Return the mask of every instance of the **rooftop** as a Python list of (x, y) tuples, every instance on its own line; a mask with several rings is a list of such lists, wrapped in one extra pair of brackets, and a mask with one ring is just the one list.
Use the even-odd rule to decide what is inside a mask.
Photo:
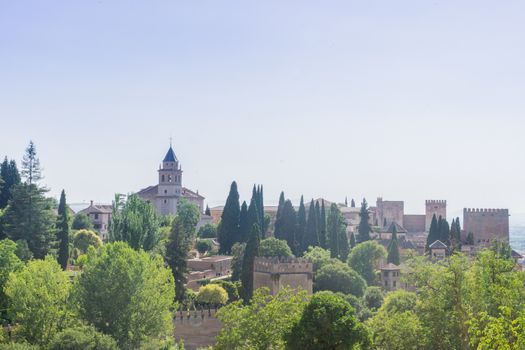
[(447, 249), (447, 247), (444, 243), (439, 240), (437, 240), (430, 244), (429, 247), (431, 249)]

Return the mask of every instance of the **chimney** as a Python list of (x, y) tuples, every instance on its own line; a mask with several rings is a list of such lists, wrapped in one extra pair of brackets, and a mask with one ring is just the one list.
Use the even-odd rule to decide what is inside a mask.
[(90, 200), (90, 207), (94, 206), (93, 205), (93, 200)]

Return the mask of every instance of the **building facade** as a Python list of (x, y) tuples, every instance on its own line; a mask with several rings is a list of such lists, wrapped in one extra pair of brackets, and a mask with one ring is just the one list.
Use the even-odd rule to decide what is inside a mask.
[(176, 215), (178, 202), (183, 198), (196, 205), (202, 214), (204, 207), (204, 197), (197, 192), (192, 191), (182, 186), (182, 168), (171, 145), (170, 146), (158, 170), (158, 184), (146, 187), (137, 193), (139, 197), (152, 204), (160, 215)]
[(109, 223), (110, 223), (112, 212), (112, 206), (110, 205), (94, 204), (93, 200), (90, 201), (90, 206), (78, 212), (78, 214), (86, 214), (93, 224), (94, 229), (97, 231), (100, 237), (105, 242), (108, 238)]

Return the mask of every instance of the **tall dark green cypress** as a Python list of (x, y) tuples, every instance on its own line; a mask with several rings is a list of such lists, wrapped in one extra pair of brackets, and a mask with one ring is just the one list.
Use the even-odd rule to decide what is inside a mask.
[(329, 249), (331, 254), (331, 258), (338, 258), (339, 254), (339, 241), (338, 236), (340, 228), (340, 216), (339, 211), (336, 204), (332, 203), (328, 213), (327, 226), (328, 249)]
[(210, 216), (211, 216), (211, 211), (208, 205), (206, 205), (205, 214), (205, 215)]
[(307, 219), (307, 224), (302, 246), (301, 249), (303, 254), (311, 245), (312, 247), (319, 246), (318, 227), (317, 216), (313, 199), (312, 199), (310, 203), (308, 216)]
[(297, 215), (297, 228), (295, 236), (297, 243), (295, 247), (292, 250), (296, 256), (300, 256), (303, 252), (301, 251), (303, 243), (305, 239), (306, 229), (306, 212), (304, 204), (304, 199), (302, 195), (301, 198), (300, 203)]
[(59, 203), (58, 209), (57, 228), (58, 250), (58, 262), (61, 266), (63, 270), (66, 270), (68, 264), (69, 258), (69, 215), (67, 206), (66, 201), (65, 191), (62, 190)]
[(448, 222), (445, 218), (441, 218), (440, 222), (442, 223), (439, 225), (438, 225), (440, 228), (440, 232), (439, 230), (440, 237), (439, 239), (448, 246), (450, 245), (450, 226)]
[(280, 235), (275, 237), (279, 239), (285, 240), (292, 251), (293, 251), (297, 241), (295, 235), (297, 224), (297, 216), (295, 210), (291, 201), (287, 199), (284, 204), (282, 213), (281, 218), (281, 228)]
[(281, 230), (281, 224), (282, 220), (281, 218), (285, 201), (285, 199), (284, 192), (282, 191), (279, 198), (279, 202), (274, 226), (274, 237), (277, 237), (282, 235)]
[(253, 294), (253, 274), (255, 257), (259, 255), (260, 235), (260, 230), (256, 222), (251, 229), (249, 238), (246, 245), (245, 252), (243, 259), (241, 277), (241, 281), (243, 289), (243, 298), (246, 303), (252, 298)]
[(257, 206), (259, 210), (259, 217), (260, 223), (259, 223), (261, 230), (261, 239), (265, 238), (267, 230), (268, 229), (267, 224), (265, 220), (264, 206), (263, 191), (263, 185), (260, 185), (258, 193), (258, 199)]
[(354, 233), (352, 231), (350, 238), (350, 248), (354, 248), (356, 246), (356, 242)]
[(434, 242), (439, 239), (438, 222), (436, 215), (434, 214), (432, 218), (431, 224), (429, 230), (426, 243), (425, 250), (428, 251), (428, 247)]
[(320, 215), (319, 226), (319, 234), (320, 246), (325, 249), (329, 248), (328, 247), (327, 240), (327, 233), (326, 214), (324, 200), (321, 203)]
[(0, 166), (0, 177), (3, 181), (3, 185), (0, 191), (0, 209), (5, 208), (12, 197), (12, 189), (17, 185), (21, 183), (21, 179), (16, 164), (15, 160), (8, 161), (6, 156)]
[(344, 220), (340, 214), (340, 225), (338, 233), (338, 247), (339, 249), (338, 256), (340, 260), (346, 263), (349, 254), (350, 248), (348, 240), (347, 230), (347, 226), (345, 221)]
[(370, 240), (371, 240), (370, 234), (372, 231), (369, 221), (369, 214), (368, 205), (366, 199), (363, 199), (359, 216), (360, 216), (360, 222), (358, 228), (358, 242), (364, 242)]
[(218, 239), (220, 246), (220, 254), (230, 254), (232, 246), (239, 237), (239, 228), (240, 212), (239, 195), (236, 182), (234, 180), (231, 185), (229, 194), (224, 207), (218, 230)]
[(244, 242), (248, 241), (250, 228), (248, 220), (248, 207), (246, 201), (243, 201), (242, 205), (241, 206), (239, 224), (239, 238), (238, 242)]
[(351, 207), (354, 208), (355, 208), (355, 201), (352, 197), (351, 202)]
[(395, 226), (394, 224), (394, 226), (390, 243), (389, 243), (387, 251), (388, 251), (387, 262), (388, 263), (392, 263), (396, 265), (400, 265), (400, 255), (398, 241), (397, 234), (397, 230)]

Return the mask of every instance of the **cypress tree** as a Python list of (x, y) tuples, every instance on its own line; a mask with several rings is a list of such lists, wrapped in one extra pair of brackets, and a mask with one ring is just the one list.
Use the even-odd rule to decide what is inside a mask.
[(302, 255), (303, 252), (301, 250), (304, 245), (305, 236), (306, 232), (306, 213), (303, 196), (301, 196), (300, 204), (297, 215), (297, 229), (295, 234), (296, 242), (297, 243), (295, 249), (292, 246), (291, 248), (295, 255), (298, 256)]
[(428, 247), (434, 242), (439, 239), (438, 222), (438, 221), (435, 214), (434, 213), (431, 223), (428, 234), (427, 239), (425, 250), (428, 251)]
[(474, 236), (473, 232), (469, 232), (466, 239), (466, 244), (469, 245), (474, 245), (475, 239), (474, 241)]
[(280, 194), (279, 201), (274, 228), (274, 236), (277, 237), (282, 235), (281, 230), (281, 223), (282, 219), (281, 218), (285, 201), (285, 198), (283, 190)]
[(265, 218), (264, 208), (263, 189), (263, 185), (260, 185), (258, 196), (257, 208), (259, 209), (259, 216), (261, 232), (261, 238), (263, 238), (266, 236), (267, 228), (267, 224)]
[(209, 206), (207, 205), (206, 204), (205, 215), (210, 216), (211, 216), (211, 212)]
[(355, 208), (355, 201), (352, 197), (351, 202), (351, 207), (354, 208)]
[(312, 199), (310, 204), (305, 235), (301, 249), (303, 253), (307, 251), (308, 247), (313, 246), (311, 247), (319, 246), (317, 214), (315, 209), (315, 205), (313, 199)]
[(358, 228), (358, 240), (360, 243), (366, 241), (371, 240), (370, 234), (372, 231), (369, 221), (369, 214), (368, 207), (366, 199), (363, 199), (359, 216), (360, 216), (360, 222)]
[(325, 210), (324, 199), (321, 204), (320, 214), (319, 227), (319, 236), (320, 244), (322, 248), (326, 249), (328, 248), (327, 241), (327, 233), (326, 214)]
[(350, 248), (354, 248), (356, 246), (356, 242), (354, 233), (352, 231), (350, 238)]
[(248, 241), (250, 228), (248, 220), (248, 207), (246, 201), (243, 201), (243, 202), (241, 206), (239, 224), (239, 237), (238, 242), (244, 242)]
[(339, 242), (340, 220), (340, 216), (339, 211), (336, 205), (333, 202), (329, 210), (327, 222), (328, 244), (329, 249), (331, 254), (331, 258), (339, 258)]
[(345, 221), (344, 220), (340, 214), (340, 224), (338, 234), (338, 247), (339, 249), (338, 256), (340, 260), (346, 263), (350, 249), (346, 230), (347, 226)]
[(221, 254), (230, 254), (232, 246), (239, 237), (239, 228), (240, 212), (239, 195), (236, 182), (234, 180), (231, 185), (229, 194), (225, 204), (218, 229), (218, 239), (220, 246), (219, 250)]
[(348, 207), (348, 201), (346, 195), (345, 198), (345, 207)]
[(459, 217), (457, 217), (456, 220), (455, 228), (456, 234), (455, 238), (459, 245), (461, 245), (461, 227)]
[(259, 251), (260, 239), (260, 230), (256, 222), (251, 229), (249, 238), (246, 245), (245, 252), (243, 259), (241, 277), (241, 281), (243, 289), (243, 298), (246, 303), (252, 298), (253, 294), (253, 274), (255, 257), (258, 256)]
[(281, 218), (281, 228), (280, 235), (275, 237), (279, 239), (285, 240), (292, 251), (294, 251), (294, 247), (296, 247), (296, 242), (295, 233), (297, 225), (297, 216), (294, 208), (290, 200), (286, 200), (283, 207)]
[(68, 264), (69, 256), (69, 216), (68, 209), (66, 203), (66, 199), (65, 192), (66, 191), (62, 190), (59, 203), (58, 210), (57, 231), (58, 247), (58, 262), (61, 266), (63, 270), (66, 270)]
[(17, 185), (21, 183), (21, 179), (16, 164), (15, 160), (8, 161), (7, 157), (5, 157), (4, 160), (0, 166), (0, 177), (3, 181), (3, 185), (0, 190), (0, 209), (5, 208), (12, 197), (12, 189)]
[(440, 237), (439, 239), (448, 246), (450, 246), (450, 226), (448, 222), (445, 218), (441, 218), (441, 224), (437, 226), (441, 227), (440, 228)]
[(392, 233), (392, 237), (388, 247), (388, 250), (387, 263), (392, 263), (396, 265), (400, 265), (400, 257), (398, 241), (397, 234), (397, 230), (394, 224), (394, 228)]

